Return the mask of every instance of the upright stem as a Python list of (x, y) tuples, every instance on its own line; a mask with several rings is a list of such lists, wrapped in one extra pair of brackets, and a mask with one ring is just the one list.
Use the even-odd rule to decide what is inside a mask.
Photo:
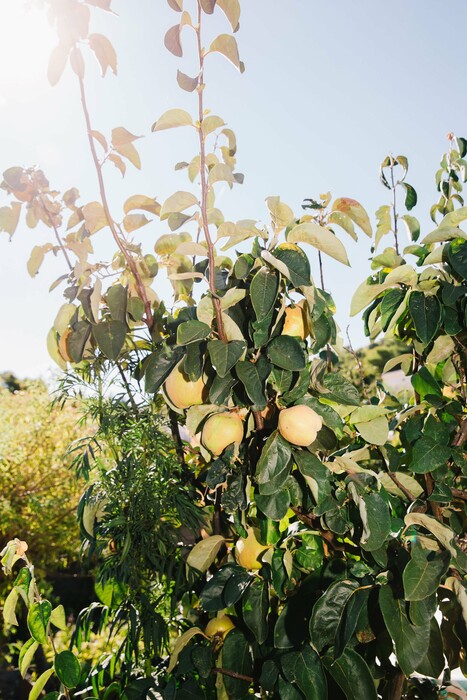
[(197, 91), (198, 93), (198, 120), (199, 124), (197, 129), (199, 137), (200, 157), (201, 201), (201, 224), (207, 245), (208, 249), (209, 279), (209, 286), (216, 318), (218, 334), (220, 338), (223, 342), (227, 342), (227, 337), (225, 331), (222, 317), (221, 304), (220, 300), (217, 294), (215, 282), (215, 252), (209, 229), (207, 213), (207, 204), (208, 186), (206, 174), (206, 165), (205, 142), (204, 134), (202, 128), (204, 116), (204, 105), (203, 101), (204, 83), (204, 58), (201, 40), (201, 33), (202, 11), (200, 0), (197, 0), (198, 10), (198, 16), (196, 31), (199, 62), (199, 71)]
[(391, 156), (391, 165), (390, 169), (391, 177), (391, 183), (393, 195), (393, 203), (392, 207), (393, 209), (394, 231), (395, 248), (397, 255), (399, 255), (398, 236), (398, 222), (396, 206), (396, 187), (394, 179), (394, 162)]
[(138, 292), (144, 304), (146, 316), (145, 323), (151, 331), (153, 324), (153, 317), (151, 305), (134, 260), (131, 254), (128, 250), (122, 237), (119, 233), (116, 225), (111, 215), (106, 194), (101, 165), (98, 158), (92, 134), (92, 128), (86, 97), (84, 86), (84, 82), (81, 76), (78, 76), (79, 80), (81, 100), (86, 124), (89, 144), (98, 179), (99, 189), (103, 207), (106, 218), (113, 237), (118, 247), (123, 255), (134, 278)]
[(40, 199), (41, 206), (48, 219), (51, 226), (54, 231), (57, 241), (62, 252), (64, 256), (70, 271), (73, 271), (73, 266), (69, 257), (66, 249), (60, 236), (57, 228), (55, 225), (45, 204), (42, 195)]

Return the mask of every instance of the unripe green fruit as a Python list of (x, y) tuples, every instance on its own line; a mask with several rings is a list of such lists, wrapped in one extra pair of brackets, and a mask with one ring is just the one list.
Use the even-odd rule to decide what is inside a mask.
[(303, 405), (297, 405), (283, 410), (279, 413), (278, 429), (282, 437), (289, 442), (298, 446), (307, 446), (314, 442), (318, 433), (322, 426), (322, 419), (314, 410), (307, 406)]
[(243, 423), (240, 417), (237, 413), (227, 413), (215, 414), (208, 418), (202, 430), (202, 443), (213, 455), (218, 456), (222, 453), (227, 446), (233, 443), (241, 443), (244, 431)]

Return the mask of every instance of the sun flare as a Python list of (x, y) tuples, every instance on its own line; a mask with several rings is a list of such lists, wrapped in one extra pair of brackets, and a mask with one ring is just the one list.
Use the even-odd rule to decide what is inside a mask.
[(32, 7), (29, 10), (21, 0), (5, 0), (0, 5), (0, 25), (2, 29), (2, 38), (0, 44), (0, 103), (5, 105), (9, 99), (20, 97), (22, 92), (45, 84), (47, 67), (49, 55), (57, 40), (54, 30), (48, 23), (44, 12)]

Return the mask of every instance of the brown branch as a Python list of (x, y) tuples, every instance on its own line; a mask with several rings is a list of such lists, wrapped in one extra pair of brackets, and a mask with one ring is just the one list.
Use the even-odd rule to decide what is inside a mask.
[(467, 492), (463, 490), (452, 488), (451, 491), (454, 498), (459, 498), (459, 499), (467, 501)]
[(92, 134), (92, 128), (86, 97), (83, 78), (78, 76), (80, 88), (81, 101), (85, 119), (89, 144), (98, 179), (99, 189), (103, 207), (106, 218), (113, 237), (118, 247), (123, 255), (134, 278), (138, 292), (144, 304), (146, 316), (145, 323), (151, 331), (153, 324), (153, 317), (151, 304), (147, 296), (145, 288), (138, 271), (134, 260), (117, 230), (116, 224), (111, 215), (107, 199), (105, 186), (102, 173), (102, 168), (98, 158)]
[(395, 673), (391, 678), (389, 682), (388, 695), (387, 694), (388, 700), (401, 700), (405, 677), (403, 673), (400, 669), (396, 669)]
[(211, 673), (216, 673), (224, 675), (240, 680), (246, 681), (250, 683), (255, 683), (255, 678), (229, 670), (217, 667), (211, 669)]
[(197, 129), (199, 137), (200, 153), (201, 206), (201, 217), (202, 227), (208, 250), (209, 282), (209, 286), (216, 318), (218, 334), (220, 338), (223, 342), (227, 342), (227, 338), (222, 317), (221, 303), (216, 291), (215, 278), (215, 250), (210, 233), (207, 212), (207, 203), (208, 185), (206, 177), (206, 164), (205, 141), (204, 134), (202, 128), (204, 116), (203, 91), (204, 91), (204, 58), (201, 40), (201, 30), (202, 10), (200, 0), (197, 0), (198, 10), (198, 23), (196, 29), (197, 43), (199, 62), (199, 70), (197, 90), (198, 94), (198, 125)]
[(410, 492), (400, 481), (397, 477), (394, 472), (388, 471), (388, 474), (391, 479), (394, 483), (404, 494), (408, 499), (409, 501), (413, 502), (416, 500), (415, 498)]
[(324, 529), (320, 526), (318, 517), (308, 514), (302, 512), (300, 508), (292, 506), (291, 508), (300, 521), (312, 528), (319, 531), (321, 536), (331, 547), (334, 551), (346, 552), (357, 555), (361, 553), (359, 548), (347, 543), (337, 543), (332, 532)]
[(256, 430), (259, 431), (263, 430), (264, 426), (264, 419), (260, 411), (254, 410), (253, 413), (255, 424)]
[(462, 446), (467, 438), (467, 416), (464, 416), (461, 423), (459, 432), (457, 434), (454, 438), (453, 443), (452, 441), (452, 446), (458, 447)]

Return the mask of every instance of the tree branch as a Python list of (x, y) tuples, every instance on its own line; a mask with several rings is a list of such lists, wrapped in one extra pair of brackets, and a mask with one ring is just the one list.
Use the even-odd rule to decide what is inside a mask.
[(107, 221), (113, 237), (118, 247), (123, 255), (134, 278), (138, 292), (144, 304), (146, 316), (145, 323), (151, 331), (153, 324), (153, 317), (151, 304), (147, 296), (145, 287), (142, 281), (133, 258), (131, 254), (128, 250), (122, 237), (118, 232), (115, 222), (111, 215), (107, 199), (105, 186), (102, 173), (102, 168), (98, 158), (92, 134), (92, 128), (86, 97), (83, 78), (78, 76), (80, 88), (81, 101), (85, 119), (89, 144), (97, 175), (101, 199)]

